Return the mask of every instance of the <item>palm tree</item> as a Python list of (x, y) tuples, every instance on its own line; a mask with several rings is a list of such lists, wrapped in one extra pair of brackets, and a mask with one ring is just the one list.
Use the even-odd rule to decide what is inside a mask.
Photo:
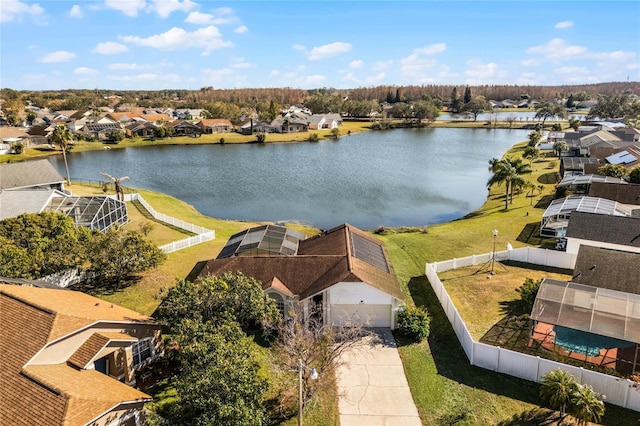
[(588, 422), (598, 422), (605, 412), (605, 407), (601, 395), (596, 392), (588, 385), (578, 385), (571, 395), (570, 401), (572, 408), (571, 413), (578, 421), (578, 425), (587, 425)]
[(566, 152), (568, 149), (568, 144), (564, 141), (556, 141), (553, 146), (553, 151), (557, 153), (558, 157), (560, 157), (562, 152)]
[(579, 385), (574, 377), (565, 371), (558, 369), (546, 373), (543, 377), (539, 393), (541, 398), (549, 403), (551, 408), (560, 411), (561, 417), (565, 416), (567, 405), (571, 403), (572, 395)]
[(529, 165), (522, 163), (522, 159), (518, 158), (519, 159), (504, 159), (492, 166), (494, 174), (486, 184), (489, 188), (495, 184), (505, 184), (505, 209), (508, 209), (509, 200), (511, 197), (511, 204), (513, 200), (513, 193), (514, 187), (520, 187), (524, 185), (525, 181), (521, 175), (532, 172)]
[(73, 135), (69, 129), (63, 124), (58, 124), (54, 129), (51, 138), (51, 142), (55, 145), (59, 145), (62, 151), (65, 165), (66, 173), (66, 177), (67, 185), (71, 185), (68, 165), (66, 153), (70, 148), (69, 142), (73, 140)]
[(107, 173), (102, 172), (101, 175), (111, 180), (114, 184), (118, 200), (123, 201), (124, 201), (124, 193), (122, 188), (121, 183), (129, 179), (128, 175), (120, 178), (116, 178), (112, 176)]

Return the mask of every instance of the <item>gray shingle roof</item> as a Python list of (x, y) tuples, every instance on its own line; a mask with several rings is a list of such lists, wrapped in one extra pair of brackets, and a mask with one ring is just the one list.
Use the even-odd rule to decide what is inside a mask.
[(0, 164), (0, 190), (16, 189), (50, 185), (63, 183), (64, 179), (51, 164), (47, 159), (36, 160), (14, 163)]
[(27, 213), (40, 213), (51, 197), (56, 190), (48, 189), (46, 190), (22, 190), (0, 191), (0, 220), (15, 217)]
[(636, 247), (640, 247), (640, 218), (603, 215), (576, 211), (572, 213), (570, 218), (566, 236), (570, 238), (575, 238)]
[(572, 282), (629, 293), (640, 294), (640, 281), (638, 278), (638, 271), (640, 271), (640, 253), (635, 253), (589, 246), (581, 245), (579, 250), (573, 275)]

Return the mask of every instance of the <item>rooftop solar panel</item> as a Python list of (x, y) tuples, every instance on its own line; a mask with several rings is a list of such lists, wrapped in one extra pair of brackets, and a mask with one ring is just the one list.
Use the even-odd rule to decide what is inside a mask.
[(350, 232), (351, 250), (353, 256), (370, 264), (388, 273), (389, 273), (389, 268), (381, 245), (379, 245), (357, 234)]

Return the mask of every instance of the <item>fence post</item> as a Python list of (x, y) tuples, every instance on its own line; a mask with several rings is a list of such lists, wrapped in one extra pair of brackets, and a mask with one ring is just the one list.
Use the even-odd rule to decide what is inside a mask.
[(502, 350), (500, 346), (497, 346), (498, 352), (496, 362), (496, 367), (494, 371), (500, 371), (500, 358), (501, 350)]

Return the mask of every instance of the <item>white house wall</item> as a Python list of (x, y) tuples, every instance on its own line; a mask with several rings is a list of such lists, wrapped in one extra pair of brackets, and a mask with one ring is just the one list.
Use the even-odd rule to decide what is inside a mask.
[(629, 246), (603, 242), (573, 238), (567, 238), (566, 253), (572, 253), (577, 254), (579, 250), (580, 245), (584, 245), (608, 249), (620, 250), (629, 252), (640, 253), (640, 247)]
[(394, 304), (394, 297), (365, 283), (357, 282), (341, 282), (330, 287), (327, 291), (329, 299), (328, 304), (357, 304), (361, 303), (368, 304)]

